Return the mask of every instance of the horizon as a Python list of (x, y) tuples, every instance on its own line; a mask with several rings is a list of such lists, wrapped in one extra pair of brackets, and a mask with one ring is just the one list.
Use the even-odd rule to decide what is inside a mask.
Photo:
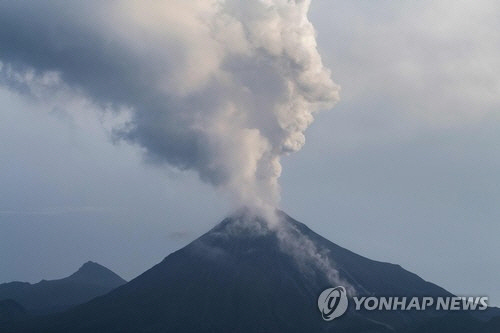
[[(163, 259), (154, 265), (158, 264), (170, 255), (186, 247), (200, 238), (204, 235), (210, 233), (215, 228), (225, 222), (227, 219), (242, 218), (248, 223), (249, 219), (256, 223), (258, 220), (264, 223), (267, 227), (268, 232), (277, 233), (275, 222), (271, 223), (263, 216), (259, 215), (258, 211), (253, 210), (247, 206), (243, 206), (225, 215), (225, 217), (205, 231), (204, 232), (180, 247), (165, 255)], [(139, 273), (135, 276), (128, 278), (124, 277), (108, 267), (96, 261), (89, 259), (78, 267), (77, 269), (67, 274), (67, 275), (51, 279), (44, 278), (39, 281), (30, 282), (32, 284), (48, 280), (59, 280), (70, 276), (80, 271), (82, 268), (90, 263), (109, 270), (128, 282), (132, 281), (144, 273), (144, 271)], [(291, 219), (305, 225), (310, 230), (321, 237), (325, 237), (309, 227), (306, 223), (295, 219), (284, 211), (278, 208), (276, 208), (274, 213), (282, 215), (284, 214), (286, 218)], [(362, 255), (361, 256), (374, 262), (395, 264), (401, 266), (397, 263), (390, 262), (368, 256)], [(327, 238), (326, 239), (330, 242), (348, 251), (352, 251), (350, 249), (340, 245)], [(471, 295), (470, 293), (456, 294), (452, 292), (455, 296), (463, 298)], [(403, 269), (422, 278), (418, 272), (408, 270), (406, 267), (402, 266)], [(489, 307), (498, 307), (498, 304), (493, 304), (488, 298), (487, 303)], [(27, 282), (29, 281), (0, 281), (0, 284), (12, 282)], [(285, 223), (282, 217), (276, 217), (279, 219), (279, 223)], [(448, 291), (449, 291), (445, 286), (437, 284), (440, 287)], [(427, 281), (434, 284), (433, 281)], [(353, 252), (357, 255), (361, 254)], [(150, 266), (146, 271), (150, 269)]]

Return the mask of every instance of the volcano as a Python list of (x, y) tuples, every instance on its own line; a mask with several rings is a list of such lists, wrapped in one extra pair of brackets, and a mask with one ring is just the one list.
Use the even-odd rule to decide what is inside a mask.
[(133, 280), (107, 294), (63, 313), (0, 326), (0, 332), (104, 332), (108, 333), (129, 332), (241, 332), (398, 332), (425, 325), (425, 332), (432, 332), (433, 327), (440, 328), (436, 332), (447, 332), (442, 326), (465, 321), (474, 327), (482, 325), (480, 321), (465, 313), (449, 319), (429, 311), (411, 312), (396, 311), (378, 312), (356, 312), (351, 308), (342, 316), (332, 321), (324, 321), (317, 305), (318, 296), (326, 289), (340, 284), (352, 294), (380, 296), (452, 296), (448, 291), (419, 277), (397, 265), (367, 259), (335, 244), (315, 233), (306, 226), (282, 212), (278, 212), (278, 222), (271, 223), (245, 209), (221, 222), (211, 230), (183, 248), (169, 255), (161, 262)]

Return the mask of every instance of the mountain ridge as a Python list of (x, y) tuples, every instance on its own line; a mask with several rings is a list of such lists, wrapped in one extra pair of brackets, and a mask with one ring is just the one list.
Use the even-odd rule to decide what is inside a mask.
[[(75, 333), (204, 332), (238, 332), (242, 333), (263, 332), (370, 332), (389, 333), (417, 327), (437, 318), (432, 327), (441, 327), (442, 323), (438, 313), (409, 311), (369, 312), (357, 312), (351, 308), (341, 317), (331, 322), (324, 322), (317, 307), (317, 298), (322, 291), (337, 282), (349, 284), (355, 291), (377, 296), (452, 296), (449, 292), (396, 265), (368, 259), (333, 243), (284, 213), (278, 212), (282, 224), (266, 223), (265, 219), (242, 213), (232, 215), (186, 246), (170, 254), (159, 263), (136, 278), (106, 294), (63, 313), (2, 327), (6, 333), (35, 332), (59, 333), (71, 331)], [(468, 320), (470, 314), (459, 314), (465, 322), (480, 322), (475, 319)]]
[(37, 283), (33, 283), (14, 281), (0, 284), (0, 300), (5, 299), (12, 299), (24, 307), (30, 314), (47, 314), (62, 311), (79, 304), (86, 302), (95, 297), (102, 295), (127, 282), (115, 273), (103, 266), (92, 261), (88, 261), (80, 267), (77, 271), (65, 278), (50, 280), (43, 279)]

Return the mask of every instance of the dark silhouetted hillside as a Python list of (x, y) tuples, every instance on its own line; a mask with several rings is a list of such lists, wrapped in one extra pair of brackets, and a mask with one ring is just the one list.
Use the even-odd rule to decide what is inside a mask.
[(3, 300), (0, 300), (0, 322), (15, 320), (19, 320), (24, 318), (27, 316), (27, 312), (25, 308), (21, 305), (15, 301), (11, 299), (7, 299)]
[(43, 280), (38, 283), (34, 284), (23, 282), (13, 282), (0, 284), (0, 300), (5, 299), (12, 299), (24, 307), (29, 313), (36, 314), (46, 314), (65, 310), (72, 306), (84, 303), (94, 298), (105, 294), (119, 286), (127, 282), (110, 270), (96, 263), (88, 261), (78, 271), (66, 278), (55, 280)]
[(440, 314), (432, 312), (413, 312), (387, 311), (355, 312), (351, 306), (346, 314), (330, 322), (324, 321), (317, 307), (317, 297), (326, 288), (341, 284), (356, 294), (385, 296), (451, 296), (449, 292), (396, 265), (367, 259), (341, 247), (316, 234), (303, 224), (280, 212), (282, 223), (270, 225), (261, 219), (243, 211), (226, 219), (211, 230), (185, 247), (167, 256), (164, 260), (135, 279), (105, 295), (63, 313), (0, 327), (6, 333), (34, 332), (111, 333), (139, 332), (206, 333), (256, 333), (260, 332), (291, 333), (320, 332), (367, 333), (409, 332), (418, 327), (445, 329), (440, 333), (452, 332), (458, 326), (483, 328), (484, 323), (466, 314), (456, 323)]

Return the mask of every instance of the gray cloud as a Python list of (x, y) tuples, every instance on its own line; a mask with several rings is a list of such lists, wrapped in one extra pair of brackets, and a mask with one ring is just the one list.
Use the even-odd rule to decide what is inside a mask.
[(40, 77), (54, 72), (61, 82), (104, 108), (127, 108), (131, 115), (128, 123), (114, 130), (115, 137), (137, 144), (144, 148), (149, 161), (169, 164), (181, 169), (195, 170), (203, 180), (226, 190), (240, 203), (258, 206), (276, 206), (279, 196), (280, 156), (301, 149), (304, 142), (304, 131), (312, 121), (314, 111), (332, 106), (337, 98), (337, 90), (316, 49), (314, 30), (307, 18), (308, 1), (268, 1), (246, 2), (233, 0), (201, 3), (177, 1), (167, 3), (111, 2), (92, 1), (82, 2), (46, 1), (34, 3), (7, 1), (0, 4), (0, 41), (4, 83), (18, 89), (23, 83), (6, 74), (32, 72)]

